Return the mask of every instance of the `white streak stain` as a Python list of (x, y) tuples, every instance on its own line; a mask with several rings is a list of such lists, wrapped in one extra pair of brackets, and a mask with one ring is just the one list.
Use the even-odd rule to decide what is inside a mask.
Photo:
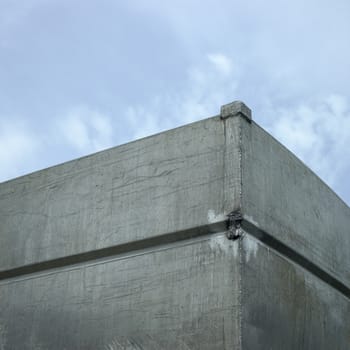
[(247, 261), (248, 263), (252, 256), (253, 256), (255, 259), (258, 251), (258, 247), (259, 243), (254, 239), (246, 235), (243, 240), (243, 246), (245, 253), (245, 255), (246, 263)]
[(214, 223), (224, 221), (226, 220), (226, 216), (224, 214), (220, 213), (221, 214), (216, 214), (214, 210), (210, 209), (211, 210), (208, 210), (207, 218), (209, 223), (211, 224)]
[(234, 258), (236, 258), (238, 254), (238, 240), (234, 241), (230, 240), (229, 241), (225, 235), (221, 235), (219, 236), (215, 235), (213, 236), (212, 236), (209, 242), (210, 247), (212, 251), (218, 251), (218, 250), (226, 254), (233, 254)]

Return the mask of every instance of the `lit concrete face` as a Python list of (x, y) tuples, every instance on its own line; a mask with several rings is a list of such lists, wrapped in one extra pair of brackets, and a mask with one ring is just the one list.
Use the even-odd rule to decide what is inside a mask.
[(0, 316), (1, 338), (0, 349), (184, 349), (210, 349), (239, 348), (239, 270), (238, 242), (227, 242), (225, 234), (207, 236), (197, 239), (184, 241), (154, 250), (148, 250), (92, 263), (52, 271), (33, 276), (5, 281), (0, 284), (1, 311)]
[[(0, 272), (27, 265), (149, 238), (206, 225), (222, 221), (230, 208), (223, 208), (225, 178), (238, 179), (231, 171), (238, 171), (238, 166), (224, 169), (224, 156), (230, 156), (233, 162), (238, 164), (238, 146), (239, 118), (231, 122), (230, 135), (232, 146), (226, 155), (225, 132), (224, 124), (220, 118), (216, 117), (141, 140), (41, 171), (1, 184), (0, 189), (0, 220), (1, 224), (0, 265)], [(230, 205), (239, 201), (237, 184), (233, 182), (229, 200)]]
[[(294, 156), (252, 121), (250, 110), (239, 102), (222, 107), (221, 115), (19, 178), (0, 185), (0, 349), (237, 349), (347, 349), (350, 342), (350, 233), (350, 209)], [(232, 212), (238, 215), (228, 228), (227, 215)], [(240, 237), (233, 241), (226, 238), (227, 229)]]

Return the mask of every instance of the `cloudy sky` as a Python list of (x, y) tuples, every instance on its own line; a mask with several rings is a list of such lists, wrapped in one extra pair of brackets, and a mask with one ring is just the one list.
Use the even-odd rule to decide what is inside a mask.
[(179, 0), (175, 1), (137, 0), (0, 0), (0, 182), (5, 180), (154, 133), (217, 114), (221, 105), (237, 99), (242, 100), (253, 109), (253, 118), (296, 154), (349, 204), (350, 200), (350, 185), (348, 179), (350, 168), (350, 0), (239, 1), (235, 0)]

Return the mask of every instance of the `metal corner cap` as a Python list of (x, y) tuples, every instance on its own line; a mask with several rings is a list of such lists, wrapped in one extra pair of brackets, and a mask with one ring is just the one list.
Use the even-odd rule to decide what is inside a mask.
[(228, 104), (221, 106), (220, 115), (221, 118), (224, 119), (231, 117), (239, 116), (243, 116), (244, 117), (250, 122), (252, 121), (252, 113), (250, 108), (245, 104), (241, 101), (235, 101)]

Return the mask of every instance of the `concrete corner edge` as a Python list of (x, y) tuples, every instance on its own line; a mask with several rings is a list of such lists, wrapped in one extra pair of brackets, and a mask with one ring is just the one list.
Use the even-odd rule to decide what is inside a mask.
[(220, 115), (221, 119), (225, 119), (231, 117), (239, 116), (243, 116), (248, 122), (252, 122), (252, 113), (250, 108), (245, 104), (241, 101), (235, 101), (228, 104), (221, 106)]

